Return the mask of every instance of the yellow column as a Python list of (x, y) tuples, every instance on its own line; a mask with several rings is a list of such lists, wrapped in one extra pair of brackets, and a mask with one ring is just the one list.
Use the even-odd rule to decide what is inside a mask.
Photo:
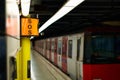
[(22, 54), (21, 53), (22, 57), (22, 74), (21, 72), (22, 76), (22, 80), (30, 80), (30, 51), (31, 53), (30, 44), (30, 38), (26, 37), (25, 37), (21, 38), (21, 40)]
[(21, 58), (22, 54), (21, 56), (21, 50), (20, 48), (17, 52), (16, 59), (16, 64), (17, 72), (17, 76), (15, 80), (22, 80), (22, 73), (21, 75), (22, 71), (22, 62), (21, 64), (22, 60), (22, 56)]

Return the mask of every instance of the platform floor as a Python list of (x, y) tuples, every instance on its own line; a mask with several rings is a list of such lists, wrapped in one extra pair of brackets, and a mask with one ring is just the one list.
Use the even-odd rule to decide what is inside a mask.
[(54, 74), (53, 76), (47, 68), (44, 62), (45, 61), (43, 61), (39, 58), (42, 56), (39, 55), (38, 57), (38, 53), (37, 55), (36, 51), (32, 50), (31, 53), (32, 51), (31, 58), (31, 80), (56, 80), (54, 76)]

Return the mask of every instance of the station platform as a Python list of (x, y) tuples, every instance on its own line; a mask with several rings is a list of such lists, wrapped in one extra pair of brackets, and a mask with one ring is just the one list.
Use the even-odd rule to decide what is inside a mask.
[(61, 69), (59, 69), (53, 65), (43, 57), (37, 52), (36, 51), (32, 49), (31, 54), (31, 80), (72, 80), (72, 79), (61, 71), (59, 70)]

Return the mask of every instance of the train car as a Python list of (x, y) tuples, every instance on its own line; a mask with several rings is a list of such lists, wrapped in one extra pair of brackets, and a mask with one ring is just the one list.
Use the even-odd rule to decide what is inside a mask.
[(47, 39), (47, 44), (48, 42), (47, 47), (47, 57), (51, 62), (51, 39)]
[(57, 50), (57, 59), (58, 67), (62, 68), (62, 37), (58, 37), (58, 43), (57, 47), (58, 45)]
[(49, 47), (49, 60), (52, 61), (51, 50), (51, 40), (50, 38)]
[(46, 52), (47, 50), (46, 54), (48, 60), (49, 58), (49, 53), (50, 43), (50, 39), (47, 39), (47, 47), (46, 45), (47, 49)]
[(63, 72), (67, 73), (67, 48), (68, 36), (63, 36), (62, 39), (62, 68)]
[(57, 44), (58, 46), (57, 40), (58, 42), (58, 38), (56, 36), (55, 40), (54, 53), (54, 63), (57, 67), (58, 64), (57, 59), (57, 51), (58, 48)]
[[(109, 27), (103, 26), (99, 26), (101, 27), (89, 27), (85, 28), (82, 32), (58, 37), (53, 38), (51, 39), (55, 41), (54, 48), (54, 64), (55, 64), (64, 72), (68, 74), (72, 79), (73, 80), (120, 80), (119, 73), (120, 75), (120, 29), (119, 27), (107, 26)], [(53, 56), (52, 54), (51, 56)]]
[(45, 40), (43, 40), (43, 56), (45, 56), (45, 52), (46, 46)]
[(35, 43), (36, 47), (35, 45), (35, 50), (39, 52), (39, 47), (40, 49), (39, 44), (39, 43), (38, 39)]
[(84, 33), (80, 33), (80, 34), (69, 35), (68, 38), (68, 55), (67, 59), (68, 65), (67, 63), (68, 69), (67, 67), (69, 75), (71, 76), (73, 80), (79, 80), (81, 76), (82, 79), (82, 72), (83, 74), (82, 70), (83, 66), (83, 62), (80, 61), (83, 61), (83, 48), (84, 44), (83, 46), (84, 42)]
[(53, 37), (51, 40), (51, 60), (54, 64), (54, 58), (55, 46), (55, 39)]
[(47, 39), (45, 39), (45, 56), (47, 59), (47, 48), (48, 50), (47, 43), (48, 45), (47, 40)]
[(83, 78), (84, 80), (88, 80), (93, 79), (93, 80), (97, 79), (102, 80), (118, 80), (120, 79), (119, 75), (120, 71), (120, 59), (117, 58), (120, 56), (120, 28), (118, 27), (97, 27), (95, 28), (91, 28), (87, 29), (85, 37), (84, 52), (83, 70)]
[(40, 44), (42, 44), (41, 47), (42, 55), (44, 55), (44, 50), (43, 45), (44, 47), (44, 41), (42, 40)]

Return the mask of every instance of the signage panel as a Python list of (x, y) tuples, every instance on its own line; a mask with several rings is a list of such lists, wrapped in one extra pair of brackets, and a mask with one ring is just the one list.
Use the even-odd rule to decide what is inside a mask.
[(21, 18), (21, 36), (38, 36), (39, 35), (38, 28), (38, 24), (39, 20), (35, 18)]

